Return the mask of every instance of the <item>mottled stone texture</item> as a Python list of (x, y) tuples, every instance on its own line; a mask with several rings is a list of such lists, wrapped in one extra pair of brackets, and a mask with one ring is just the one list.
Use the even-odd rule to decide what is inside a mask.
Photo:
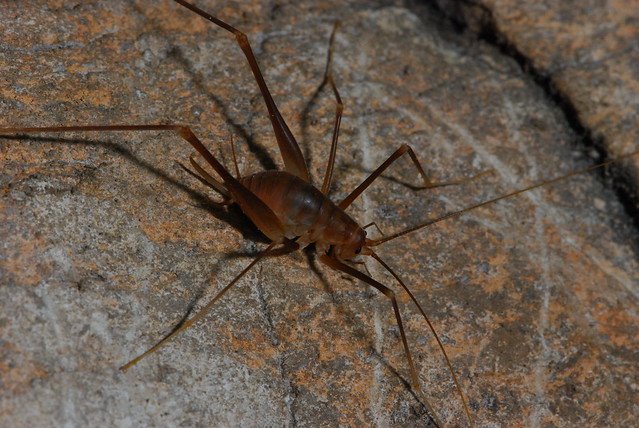
[[(148, 133), (83, 133), (0, 139), (0, 426), (426, 426), (430, 420), (408, 386), (409, 372), (389, 302), (371, 289), (328, 270), (303, 253), (265, 261), (225, 296), (202, 322), (124, 374), (117, 368), (155, 343), (241, 270), (266, 241), (236, 209), (225, 210), (209, 203), (207, 190), (183, 169), (192, 149), (173, 134)], [(316, 92), (322, 80), (330, 31), (336, 18), (343, 21), (335, 43), (334, 75), (346, 105), (332, 196), (339, 201), (403, 142), (412, 145), (434, 178), (447, 181), (494, 169), (495, 174), (463, 185), (417, 192), (403, 184), (419, 180), (412, 166), (403, 160), (359, 199), (350, 211), (363, 225), (374, 220), (385, 233), (591, 164), (564, 109), (516, 61), (472, 32), (455, 33), (441, 11), (389, 2), (339, 1), (218, 2), (202, 0), (200, 5), (247, 32), (277, 101), (306, 154), (316, 184), (320, 182), (330, 141), (335, 102), (330, 91)], [(639, 418), (635, 400), (639, 383), (638, 235), (616, 195), (595, 173), (495, 204), (380, 246), (378, 250), (411, 287), (438, 330), (466, 392), (476, 426), (628, 426)], [(58, 1), (0, 2), (0, 126), (186, 122), (230, 166), (229, 134), (235, 134), (244, 172), (281, 165), (261, 97), (233, 37), (168, 1)], [(548, 70), (593, 135), (620, 143), (618, 152), (636, 147), (637, 21), (613, 18), (624, 6), (611, 1), (555, 12), (527, 13), (525, 3), (489, 2), (504, 34), (542, 70)], [(424, 388), (447, 427), (467, 425), (450, 376), (422, 318), (403, 293), (399, 293), (408, 335)], [(366, 265), (373, 276), (395, 288), (392, 278), (371, 260)], [(590, 9), (609, 11), (584, 18)]]
[[(632, 0), (527, 1), (507, 0), (453, 1), (437, 0), (443, 12), (459, 24), (497, 45), (506, 53), (522, 61), (527, 69), (564, 108), (574, 128), (585, 137), (586, 143), (598, 146), (612, 158), (635, 149), (639, 140), (639, 21), (639, 2)], [(615, 175), (624, 182), (622, 190), (637, 204), (639, 195), (634, 185), (639, 179), (639, 160), (635, 159), (631, 164), (615, 166)]]

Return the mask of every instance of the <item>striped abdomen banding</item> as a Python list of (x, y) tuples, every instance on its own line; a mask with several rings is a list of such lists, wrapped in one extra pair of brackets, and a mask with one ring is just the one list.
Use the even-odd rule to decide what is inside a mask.
[(244, 177), (240, 181), (270, 208), (285, 226), (286, 236), (290, 238), (302, 236), (309, 242), (315, 242), (331, 245), (341, 245), (352, 239), (353, 235), (361, 234), (361, 229), (353, 219), (313, 186), (300, 178), (284, 171), (265, 171)]

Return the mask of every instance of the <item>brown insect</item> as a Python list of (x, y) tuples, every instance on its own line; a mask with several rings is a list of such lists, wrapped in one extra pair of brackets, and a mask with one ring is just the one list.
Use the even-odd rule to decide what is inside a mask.
[[(415, 368), (394, 293), (388, 288), (352, 266), (350, 262), (359, 255), (371, 255), (397, 279), (419, 309), (431, 328), (435, 332), (418, 302), (401, 280), (371, 248), (439, 221), (549, 183), (555, 180), (526, 188), (419, 225), (408, 230), (375, 240), (366, 237), (364, 230), (344, 212), (357, 197), (399, 157), (408, 152), (425, 183), (424, 187), (435, 187), (440, 185), (429, 180), (410, 148), (402, 146), (358, 187), (338, 204), (331, 203), (327, 196), (330, 190), (342, 108), (341, 101), (330, 74), (326, 77), (337, 98), (338, 106), (330, 154), (321, 190), (309, 185), (309, 173), (300, 149), (271, 97), (246, 39), (234, 28), (185, 2), (176, 1), (234, 34), (246, 56), (265, 100), (286, 171), (268, 171), (243, 177), (231, 174), (201, 143), (189, 128), (176, 125), (151, 125), (1, 128), (1, 133), (19, 133), (81, 131), (150, 131), (167, 130), (176, 132), (196, 149), (222, 179), (215, 179), (192, 159), (192, 165), (198, 172), (202, 181), (221, 194), (227, 203), (236, 202), (243, 211), (272, 242), (260, 255), (241, 272), (207, 305), (163, 340), (144, 354), (123, 366), (125, 370), (156, 350), (168, 340), (197, 321), (216, 301), (260, 260), (273, 252), (279, 243), (284, 251), (296, 249), (310, 243), (315, 243), (321, 261), (331, 268), (352, 276), (374, 287), (390, 299), (397, 322), (414, 388), (438, 425), (442, 423), (420, 387), (419, 377)], [(456, 379), (456, 386), (471, 426), (472, 417)], [(557, 180), (584, 172), (580, 171)], [(455, 375), (449, 362), (451, 375)]]

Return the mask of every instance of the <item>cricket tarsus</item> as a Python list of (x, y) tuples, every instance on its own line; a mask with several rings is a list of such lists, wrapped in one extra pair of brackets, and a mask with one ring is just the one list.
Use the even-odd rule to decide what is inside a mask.
[(342, 201), (336, 205), (328, 197), (332, 178), (343, 104), (333, 78), (331, 68), (333, 43), (338, 25), (332, 31), (324, 82), (329, 84), (335, 96), (337, 107), (330, 154), (321, 190), (311, 186), (306, 164), (296, 140), (283, 119), (268, 89), (245, 34), (226, 23), (183, 0), (173, 0), (233, 34), (248, 62), (266, 105), (285, 167), (285, 171), (268, 171), (241, 177), (234, 157), (236, 178), (210, 153), (188, 126), (172, 124), (93, 126), (20, 127), (0, 128), (1, 134), (63, 132), (172, 131), (192, 145), (219, 177), (212, 176), (191, 157), (191, 163), (199, 176), (200, 181), (222, 195), (226, 204), (235, 203), (272, 242), (192, 317), (187, 320), (147, 351), (120, 368), (125, 371), (159, 349), (170, 340), (200, 320), (220, 298), (263, 258), (276, 254), (275, 248), (279, 243), (288, 251), (313, 243), (320, 254), (319, 260), (330, 268), (351, 276), (375, 288), (390, 300), (399, 330), (414, 389), (436, 424), (442, 428), (441, 419), (423, 392), (406, 336), (399, 306), (393, 290), (353, 267), (358, 256), (371, 256), (391, 274), (409, 296), (422, 315), (435, 338), (451, 374), (470, 426), (474, 426), (467, 400), (443, 345), (432, 323), (411, 291), (396, 273), (373, 251), (373, 247), (442, 221), (536, 188), (569, 178), (637, 154), (638, 150), (620, 158), (515, 191), (494, 199), (457, 211), (383, 238), (375, 240), (366, 238), (366, 232), (344, 210), (390, 166), (407, 153), (425, 184), (413, 188), (431, 188), (460, 183), (469, 179), (438, 183), (430, 179), (410, 146), (402, 145)]

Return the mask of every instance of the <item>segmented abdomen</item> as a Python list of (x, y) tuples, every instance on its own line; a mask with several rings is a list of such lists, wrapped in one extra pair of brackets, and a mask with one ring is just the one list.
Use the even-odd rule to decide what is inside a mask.
[(348, 241), (349, 237), (357, 232), (360, 228), (356, 222), (317, 189), (310, 184), (298, 177), (284, 171), (265, 171), (244, 177), (240, 181), (269, 207), (283, 223), (286, 229), (286, 237), (291, 238), (306, 235), (308, 242), (317, 242), (332, 245), (338, 245)]

